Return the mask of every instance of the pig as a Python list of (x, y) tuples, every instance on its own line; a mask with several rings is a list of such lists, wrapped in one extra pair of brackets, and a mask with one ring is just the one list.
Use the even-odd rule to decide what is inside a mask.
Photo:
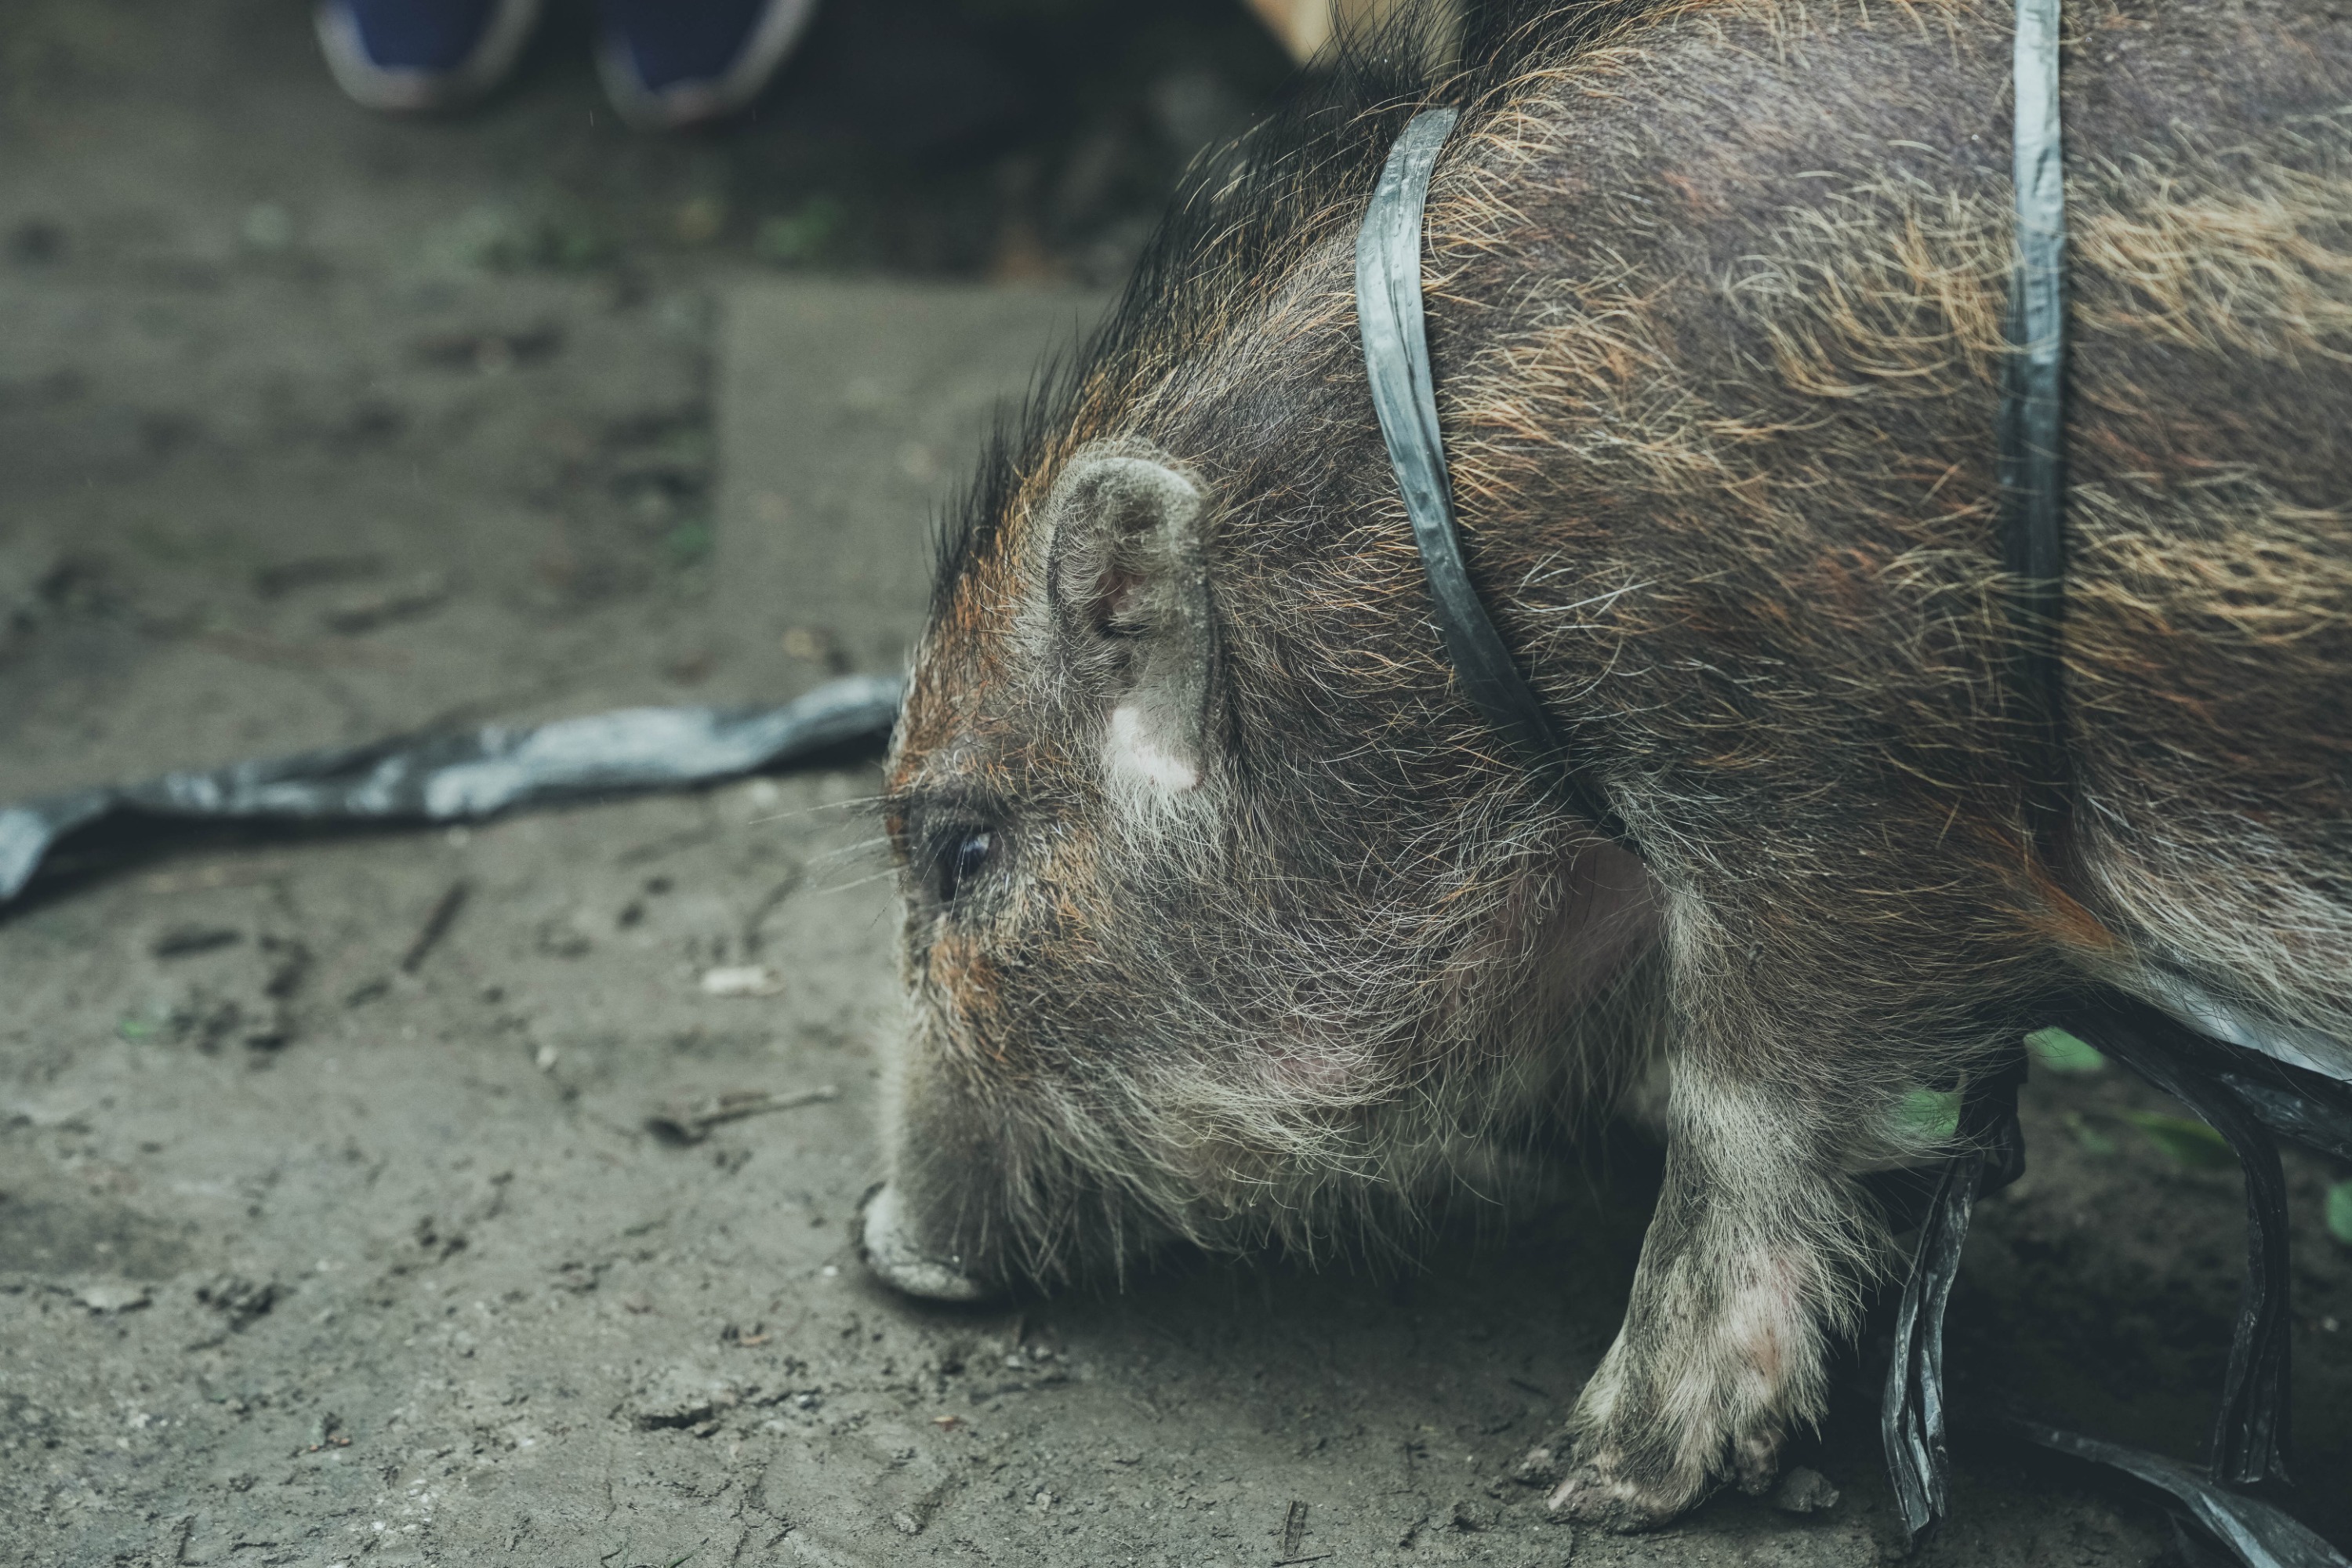
[[(1006, 426), (943, 537), (935, 597), (888, 763), (884, 816), (900, 874), (908, 1018), (865, 1247), (883, 1279), (930, 1299), (1116, 1278), (1155, 1249), (1407, 1246), (1449, 1199), (1494, 1191), (1528, 1149), (1631, 1101), (1656, 1109), (1664, 1173), (1623, 1321), (1555, 1447), (1557, 1511), (1622, 1530), (1662, 1524), (1723, 1485), (1764, 1489), (1790, 1437), (1821, 1418), (1830, 1352), (1895, 1255), (1864, 1176), (1956, 1152), (1898, 1110), (1913, 1091), (1982, 1082), (2058, 1000), (2102, 987), (2342, 1046), (2352, 1027), (2352, 19), (2317, 0), (2109, 0), (2065, 16), (2071, 378), (2060, 756), (2018, 685), (1996, 444), (2012, 257), (2009, 8), (1981, 0), (1631, 0), (1473, 11), (1455, 74), (1415, 74), (1423, 48), (1375, 40), (1196, 174), (1100, 335)], [(1580, 815), (1482, 718), (1449, 662), (1367, 386), (1352, 289), (1354, 237), (1387, 150), (1413, 112), (1463, 108), (1431, 182), (1422, 260), (1434, 383), (1465, 557), (1488, 611), (1622, 832)]]

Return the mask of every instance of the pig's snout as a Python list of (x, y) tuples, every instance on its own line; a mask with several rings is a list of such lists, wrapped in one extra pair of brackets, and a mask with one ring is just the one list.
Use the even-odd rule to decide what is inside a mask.
[(888, 1285), (908, 1295), (938, 1300), (971, 1301), (1000, 1294), (1001, 1288), (982, 1276), (966, 1270), (961, 1255), (941, 1256), (924, 1248), (895, 1184), (886, 1183), (873, 1191), (861, 1206), (860, 1253), (867, 1266)]

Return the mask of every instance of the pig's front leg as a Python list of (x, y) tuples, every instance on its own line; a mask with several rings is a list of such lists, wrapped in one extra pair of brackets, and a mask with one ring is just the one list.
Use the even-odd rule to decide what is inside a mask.
[(1842, 1140), (1820, 1103), (1786, 1089), (1706, 1073), (1686, 1062), (1676, 1067), (1664, 1184), (1642, 1253), (1625, 1321), (1570, 1418), (1567, 1473), (1549, 1500), (1564, 1515), (1621, 1530), (1648, 1529), (1684, 1512), (1727, 1476), (1752, 1493), (1766, 1489), (1777, 1472), (1780, 1445), (1791, 1427), (1817, 1419), (1823, 1403), (1825, 1337), (1847, 1325), (1862, 1250), (1861, 1210), (1837, 1154)]

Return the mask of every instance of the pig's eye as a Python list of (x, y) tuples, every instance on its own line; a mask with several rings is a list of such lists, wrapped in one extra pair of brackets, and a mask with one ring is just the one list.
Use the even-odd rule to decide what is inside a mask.
[(943, 845), (938, 862), (939, 893), (942, 902), (953, 902), (961, 889), (985, 869), (994, 848), (994, 835), (987, 829), (968, 829), (950, 837)]

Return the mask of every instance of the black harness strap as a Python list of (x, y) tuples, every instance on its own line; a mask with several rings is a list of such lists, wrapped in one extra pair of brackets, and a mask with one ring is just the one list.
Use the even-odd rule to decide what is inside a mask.
[(2009, 1186), (2025, 1172), (2025, 1150), (2016, 1104), (2026, 1065), (2021, 1052), (2007, 1068), (1968, 1085), (1956, 1132), (1966, 1152), (1946, 1163), (1920, 1220), (1918, 1248), (1897, 1310), (1893, 1352), (1881, 1401), (1881, 1437), (1897, 1509), (1912, 1542), (1949, 1513), (1948, 1411), (1943, 1383), (1943, 1331), (1945, 1313), (1976, 1201)]
[(2290, 1484), (2290, 1338), (2287, 1212), (2284, 1176), (2276, 1140), (2240, 1091), (2205, 1060), (2211, 1048), (2177, 1021), (2146, 1004), (2113, 1001), (2066, 1021), (2070, 1029), (2192, 1110), (2230, 1144), (2242, 1172), (2247, 1212), (2247, 1268), (2239, 1316), (2209, 1452), (2213, 1479), (2237, 1488)]
[[(2028, 825), (2045, 864), (2059, 865), (2069, 811), (2060, 639), (2063, 608), (2065, 222), (2058, 47), (2061, 0), (2016, 0), (2013, 63), (2012, 178), (2018, 259), (2012, 273), (1997, 428), (2003, 555), (2012, 643), (2007, 677), (2021, 738)], [(1944, 1307), (1957, 1274), (1976, 1198), (2021, 1173), (2024, 1152), (2016, 1103), (2025, 1068), (2021, 1046), (2009, 1068), (1969, 1088), (1961, 1125), (1969, 1147), (1948, 1163), (1921, 1222), (1917, 1249), (1898, 1311), (1895, 1350), (1882, 1399), (1882, 1440), (1898, 1510), (1915, 1546), (1949, 1513), (1949, 1495), (1941, 1342)]]
[(2063, 729), (2062, 632), (2064, 601), (2066, 226), (2059, 82), (2060, 0), (2017, 0), (2013, 59), (2014, 122), (2012, 155), (2017, 262), (2013, 271), (2005, 331), (2011, 352), (2004, 358), (1998, 441), (2005, 570), (2010, 586), (2009, 617), (2016, 642), (2011, 658), (2011, 687), (2023, 727), (2028, 816), (2046, 863), (2059, 865), (2071, 796)]
[[(2063, 700), (2066, 241), (2059, 82), (2060, 0), (2017, 0), (2013, 58), (2013, 184), (2018, 260), (2012, 275), (1998, 436), (2003, 549), (2012, 644), (2008, 679), (2021, 728), (2028, 824), (2045, 865), (2063, 866), (2072, 794)], [(2138, 1001), (2110, 994), (2069, 1009), (2061, 1021), (2193, 1110), (2228, 1141), (2243, 1173), (2249, 1217), (2247, 1277), (2210, 1453), (2210, 1484), (2190, 1500), (2200, 1520), (2242, 1562), (2262, 1568), (2344, 1561), (2266, 1503), (2219, 1489), (2288, 1484), (2289, 1415), (2286, 1212), (2280, 1155), (2266, 1121), (2326, 1130), (2336, 1108), (2310, 1083), (2285, 1090), (2248, 1079), (2249, 1060)], [(1882, 1436), (1899, 1510), (1915, 1545), (1949, 1512), (1941, 1321), (1977, 1197), (2022, 1169), (2016, 1093), (2023, 1077), (2021, 1061), (1987, 1084), (1971, 1086), (1961, 1128), (1972, 1149), (1948, 1163), (1922, 1220), (1917, 1252), (1896, 1319), (1895, 1352), (1882, 1400)], [(2179, 1468), (2119, 1447), (2034, 1427), (2032, 1439), (2147, 1479)]]
[(1628, 834), (1600, 784), (1572, 760), (1554, 729), (1544, 704), (1519, 669), (1469, 578), (1460, 543), (1436, 408), (1422, 298), (1423, 216), (1427, 187), (1440, 151), (1460, 115), (1448, 107), (1416, 113), (1393, 146), (1357, 237), (1356, 279), (1360, 330), (1374, 405), (1422, 559), (1446, 652), (1466, 694), (1492, 725), (1505, 734), (1532, 771), (1549, 783), (1571, 810), (1622, 843)]

